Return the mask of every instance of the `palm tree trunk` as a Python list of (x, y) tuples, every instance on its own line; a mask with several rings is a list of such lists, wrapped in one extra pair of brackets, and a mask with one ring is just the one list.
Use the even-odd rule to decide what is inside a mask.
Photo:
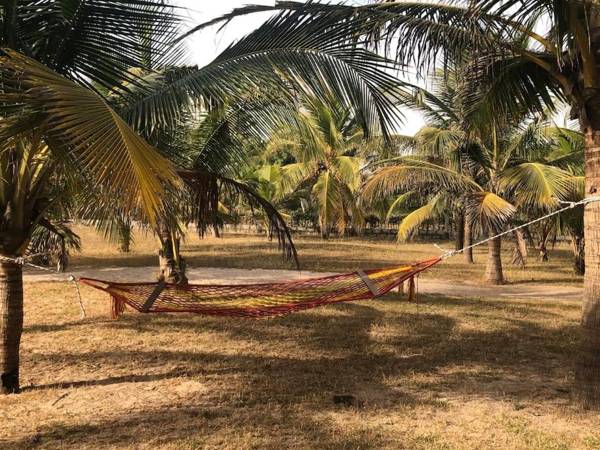
[(186, 268), (185, 261), (180, 254), (180, 241), (177, 237), (175, 240), (167, 227), (161, 226), (159, 232), (159, 236), (162, 248), (159, 251), (159, 270), (160, 268), (159, 278), (164, 279), (167, 283), (180, 284), (187, 284), (188, 280), (186, 274)]
[(18, 393), (19, 389), (19, 350), (23, 324), (23, 298), (22, 267), (18, 264), (7, 262), (0, 262), (0, 394)]
[(467, 249), (464, 252), (465, 261), (469, 264), (474, 264), (473, 252), (473, 248), (467, 248), (465, 247), (469, 247), (473, 244), (472, 221), (468, 214), (466, 214), (464, 222), (464, 247)]
[(528, 227), (524, 227), (523, 230), (524, 234), (530, 248), (534, 249), (536, 248), (534, 240), (532, 235)]
[(505, 281), (503, 275), (501, 256), (501, 239), (500, 237), (488, 241), (488, 261), (487, 261), (485, 278), (488, 283), (497, 285), (504, 284)]
[(547, 246), (545, 241), (541, 241), (543, 242), (540, 242), (539, 251), (539, 261), (542, 262), (548, 262), (549, 260), (548, 255)]
[[(584, 235), (586, 240), (584, 291), (582, 319), (582, 341), (576, 368), (576, 381), (577, 395), (583, 407), (595, 409), (600, 409), (600, 202), (593, 202), (585, 205), (584, 216)], [(600, 194), (600, 122), (596, 128), (589, 127), (586, 131), (585, 167), (586, 175), (586, 195), (595, 196)]]
[(454, 216), (454, 222), (455, 244), (455, 250), (459, 251), (464, 248), (465, 244), (465, 220), (464, 215), (462, 210), (458, 210)]
[(119, 230), (119, 251), (123, 253), (129, 253), (131, 248), (132, 235), (133, 231), (133, 227), (131, 221), (127, 220), (122, 220), (118, 222)]
[(572, 244), (574, 256), (574, 270), (577, 275), (585, 275), (585, 241), (583, 236), (572, 235)]
[(539, 262), (546, 262), (550, 259), (548, 257), (547, 244), (549, 236), (551, 230), (549, 226), (544, 225), (542, 229), (540, 238), (539, 247)]

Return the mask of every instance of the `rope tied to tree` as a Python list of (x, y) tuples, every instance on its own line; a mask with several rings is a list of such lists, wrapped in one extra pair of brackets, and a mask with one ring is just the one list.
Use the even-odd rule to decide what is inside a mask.
[[(593, 197), (588, 197), (576, 202), (568, 202), (560, 201), (558, 203), (567, 204), (567, 206), (554, 211), (523, 224), (514, 227), (482, 240), (458, 250), (447, 250), (441, 255), (441, 259), (444, 260), (464, 252), (465, 251), (479, 246), (498, 238), (509, 234), (562, 213), (566, 211), (582, 205), (586, 205), (589, 203), (600, 201), (600, 196), (591, 196)], [(439, 245), (433, 244), (439, 249), (443, 250)]]

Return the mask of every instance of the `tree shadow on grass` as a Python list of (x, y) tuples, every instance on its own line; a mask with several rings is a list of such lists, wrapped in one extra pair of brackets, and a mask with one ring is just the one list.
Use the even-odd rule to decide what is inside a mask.
[[(213, 435), (228, 436), (246, 432), (255, 446), (271, 448), (288, 444), (303, 448), (363, 448), (390, 445), (390, 437), (359, 430), (349, 435), (341, 435), (326, 414), (344, 409), (331, 401), (334, 393), (354, 394), (365, 403), (357, 409), (364, 413), (393, 414), (401, 409), (425, 405), (446, 408), (437, 398), (454, 395), (501, 398), (518, 402), (538, 402), (561, 397), (566, 399), (564, 375), (570, 344), (558, 344), (568, 336), (576, 334), (575, 325), (548, 330), (528, 320), (517, 320), (500, 330), (484, 332), (473, 330), (459, 331), (454, 320), (440, 315), (406, 313), (387, 321), (386, 326), (397, 326), (402, 335), (381, 337), (374, 345), (365, 325), (361, 339), (351, 341), (359, 346), (346, 356), (304, 357), (209, 353), (200, 351), (138, 351), (121, 348), (111, 352), (93, 352), (82, 354), (38, 355), (44, 362), (109, 368), (126, 360), (139, 369), (139, 373), (84, 381), (67, 381), (31, 387), (32, 390), (102, 386), (168, 380), (177, 382), (190, 378), (220, 391), (218, 397), (192, 397), (176, 407), (155, 407), (149, 410), (129, 412), (117, 417), (104, 418), (94, 424), (56, 425), (39, 429), (36, 435), (7, 442), (7, 448), (27, 448), (36, 443), (48, 446), (55, 444), (81, 446), (174, 445), (188, 448), (205, 445)], [(410, 380), (416, 375), (425, 375), (428, 379), (415, 383)], [(176, 367), (171, 370), (152, 372), (163, 367)], [(327, 344), (322, 342), (323, 354), (329, 351)]]
[[(177, 315), (127, 315), (117, 322), (101, 321), (102, 335), (109, 334), (116, 344), (114, 351), (73, 352), (66, 348), (25, 358), (28, 372), (35, 372), (36, 367), (70, 367), (72, 372), (89, 373), (89, 379), (64, 379), (28, 387), (29, 391), (92, 388), (96, 386), (114, 386), (126, 392), (128, 383), (168, 382), (167, 387), (189, 379), (201, 383), (211, 392), (219, 392), (218, 400), (209, 395), (191, 397), (176, 408), (152, 406), (154, 410), (128, 413), (90, 425), (82, 424), (41, 428), (38, 435), (8, 442), (8, 448), (29, 447), (36, 443), (87, 446), (119, 446), (140, 443), (162, 445), (174, 440), (184, 446), (200, 445), (214, 434), (227, 435), (230, 429), (255, 430), (252, 438), (258, 446), (273, 447), (288, 441), (299, 447), (310, 447), (314, 441), (322, 448), (357, 448), (389, 443), (379, 435), (357, 433), (350, 436), (340, 436), (334, 424), (323, 422), (322, 414), (341, 409), (333, 401), (333, 394), (351, 394), (362, 402), (364, 411), (392, 414), (400, 408), (410, 408), (424, 404), (444, 408), (437, 399), (449, 396), (470, 396), (524, 402), (568, 400), (571, 358), (579, 338), (579, 329), (576, 323), (556, 326), (554, 313), (534, 302), (471, 301), (440, 296), (422, 296), (425, 305), (409, 305), (388, 300), (338, 305), (264, 321), (236, 320)], [(195, 330), (208, 331), (223, 342), (244, 341), (243, 351), (209, 351), (193, 348), (164, 350), (165, 339)], [(161, 350), (152, 351), (129, 346), (119, 333), (138, 331), (143, 341), (152, 344), (153, 335), (161, 334)], [(276, 419), (265, 420), (273, 407), (283, 415), (282, 424), (276, 426)], [(61, 325), (68, 328), (95, 324), (78, 322)], [(62, 328), (37, 328), (50, 334)], [(478, 329), (473, 320), (488, 321)], [(124, 368), (129, 373), (109, 375)], [(549, 319), (551, 326), (544, 326), (544, 319)], [(286, 436), (276, 436), (283, 429)], [(303, 431), (294, 437), (295, 429)]]
[[(415, 374), (434, 375), (441, 370), (481, 367), (480, 373), (473, 372), (470, 378), (474, 381), (487, 378), (492, 371), (499, 377), (521, 379), (524, 384), (550, 378), (564, 380), (570, 371), (570, 356), (578, 339), (579, 328), (576, 324), (560, 327), (546, 328), (529, 319), (504, 317), (489, 330), (459, 329), (455, 319), (428, 311), (417, 313), (404, 311), (396, 316), (362, 304), (348, 304), (331, 308), (346, 314), (340, 316), (303, 313), (268, 321), (220, 320), (185, 316), (128, 316), (125, 320), (103, 324), (119, 343), (118, 330), (132, 327), (142, 333), (176, 333), (198, 329), (224, 335), (228, 339), (252, 340), (253, 354), (235, 354), (205, 353), (201, 351), (155, 351), (128, 349), (123, 344), (112, 352), (70, 353), (66, 350), (56, 354), (37, 354), (31, 364), (58, 365), (110, 368), (122, 365), (123, 361), (139, 369), (139, 373), (87, 380), (67, 380), (31, 387), (38, 390), (56, 387), (102, 385), (176, 378), (238, 373), (252, 380), (252, 389), (260, 393), (264, 378), (282, 380), (278, 388), (280, 396), (295, 385), (313, 386), (316, 392), (341, 390), (356, 391), (365, 383), (380, 391), (385, 379), (401, 379)], [(467, 379), (455, 380), (456, 388), (469, 388)], [(268, 397), (274, 396), (273, 387), (270, 381), (264, 385)], [(386, 332), (378, 336), (376, 327), (382, 327)], [(446, 377), (444, 388), (454, 383)], [(159, 369), (172, 366), (176, 368), (164, 372)], [(260, 356), (261, 347), (270, 355)], [(441, 301), (437, 297), (432, 303)]]
[[(267, 407), (259, 409), (260, 420), (254, 421), (246, 408), (218, 407), (207, 405), (194, 405), (182, 407), (164, 407), (143, 411), (136, 411), (120, 417), (72, 425), (57, 424), (43, 427), (34, 435), (12, 440), (0, 441), (0, 448), (13, 449), (28, 449), (40, 446), (47, 448), (130, 448), (144, 447), (153, 448), (161, 447), (194, 449), (199, 448), (235, 448), (235, 443), (242, 448), (364, 449), (380, 447), (390, 442), (381, 436), (364, 430), (354, 430), (340, 434), (335, 423), (315, 416), (315, 410), (298, 411), (295, 407), (283, 407), (274, 412)], [(330, 407), (331, 412), (341, 408)]]

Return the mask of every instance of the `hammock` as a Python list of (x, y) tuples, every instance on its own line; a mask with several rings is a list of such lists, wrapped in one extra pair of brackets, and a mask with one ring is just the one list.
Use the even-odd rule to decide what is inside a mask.
[(141, 313), (163, 313), (168, 312), (189, 313), (216, 316), (255, 317), (276, 316), (329, 304), (352, 301), (372, 299), (383, 295), (402, 284), (406, 279), (410, 281), (409, 291), (414, 292), (414, 277), (443, 259), (438, 257), (410, 265), (373, 270), (358, 271), (346, 274), (279, 283), (248, 284), (242, 285), (206, 285), (198, 284), (176, 285), (162, 282), (148, 283), (121, 283), (85, 278), (78, 280), (85, 284), (109, 293), (112, 297), (112, 315), (115, 319), (123, 312), (126, 304)]

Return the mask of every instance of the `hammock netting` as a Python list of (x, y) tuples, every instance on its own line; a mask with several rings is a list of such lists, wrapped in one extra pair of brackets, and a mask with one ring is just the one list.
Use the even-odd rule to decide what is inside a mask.
[(115, 318), (124, 311), (125, 304), (140, 312), (149, 313), (192, 313), (215, 316), (258, 317), (276, 316), (329, 304), (361, 300), (368, 300), (384, 295), (407, 280), (411, 281), (411, 288), (414, 288), (414, 276), (441, 261), (440, 257), (406, 266), (360, 271), (344, 274), (288, 282), (235, 285), (198, 284), (176, 285), (159, 282), (151, 283), (121, 283), (85, 278), (80, 278), (81, 282), (109, 293), (112, 297), (112, 313)]

